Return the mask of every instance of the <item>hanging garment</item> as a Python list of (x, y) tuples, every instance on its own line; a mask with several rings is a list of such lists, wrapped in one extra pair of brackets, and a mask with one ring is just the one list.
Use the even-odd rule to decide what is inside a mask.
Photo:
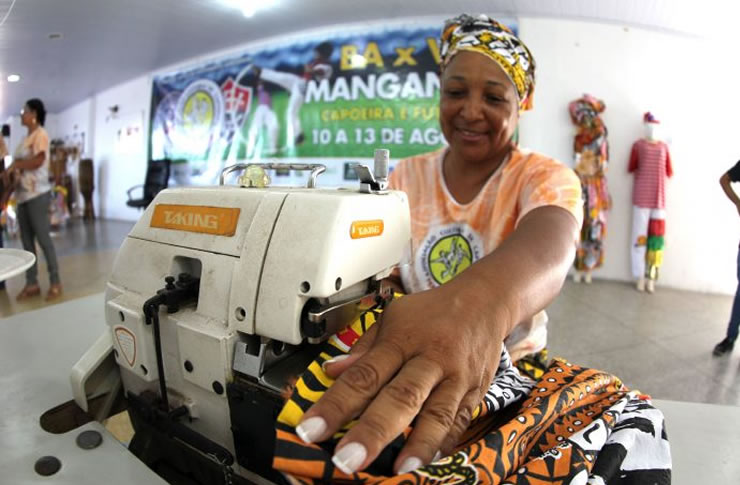
[(411, 472), (395, 476), (392, 466), (412, 428), (408, 428), (392, 442), (366, 470), (349, 476), (335, 468), (331, 460), (335, 445), (353, 424), (347, 425), (326, 442), (306, 445), (297, 435), (295, 429), (304, 413), (334, 383), (321, 369), (322, 362), (348, 352), (353, 344), (377, 319), (379, 311), (371, 311), (364, 314), (348, 328), (325, 343), (321, 353), (297, 382), (291, 396), (278, 416), (274, 468), (283, 473), (289, 483), (422, 484), (513, 484), (522, 485), (576, 483), (633, 483), (670, 484), (671, 458), (662, 413), (651, 405), (648, 397), (627, 389), (618, 378), (598, 370), (583, 368), (557, 358), (538, 382), (523, 376), (514, 367), (504, 348), (498, 369), (486, 395), (473, 414), (473, 420), (454, 453)]
[(603, 242), (606, 236), (606, 214), (611, 204), (606, 177), (608, 158), (607, 128), (599, 116), (605, 109), (605, 103), (588, 94), (570, 103), (569, 110), (573, 122), (577, 125), (578, 129), (574, 142), (575, 170), (581, 180), (584, 214), (580, 242), (576, 253), (575, 268), (579, 271), (591, 271), (603, 265), (604, 259)]

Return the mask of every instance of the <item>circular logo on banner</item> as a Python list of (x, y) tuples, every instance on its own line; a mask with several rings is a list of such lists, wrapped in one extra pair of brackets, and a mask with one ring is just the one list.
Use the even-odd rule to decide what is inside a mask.
[(466, 224), (453, 224), (432, 229), (425, 239), (421, 246), (421, 254), (416, 259), (417, 275), (420, 280), (429, 280), (434, 287), (443, 284), (449, 281), (466, 269), (483, 255), (483, 243), (481, 237)]
[(188, 136), (202, 137), (209, 136), (221, 125), (224, 111), (224, 99), (220, 88), (215, 82), (208, 80), (197, 80), (189, 85), (179, 98), (176, 111), (178, 127)]

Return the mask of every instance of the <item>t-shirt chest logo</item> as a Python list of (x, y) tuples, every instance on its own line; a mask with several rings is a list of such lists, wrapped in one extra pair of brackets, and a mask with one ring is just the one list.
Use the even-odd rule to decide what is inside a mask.
[(481, 238), (466, 225), (453, 224), (432, 230), (425, 239), (420, 248), (420, 253), (417, 258), (417, 266), (418, 276), (429, 280), (434, 285), (440, 285), (449, 281), (466, 269), (481, 257), (483, 249)]
[(428, 256), (428, 265), (433, 279), (439, 284), (445, 283), (464, 270), (472, 264), (472, 251), (469, 242), (463, 236), (457, 234), (440, 238), (432, 247)]

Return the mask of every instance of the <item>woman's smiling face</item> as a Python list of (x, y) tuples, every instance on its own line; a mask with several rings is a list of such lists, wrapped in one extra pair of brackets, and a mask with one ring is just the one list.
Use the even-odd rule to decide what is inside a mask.
[(516, 129), (518, 121), (518, 96), (515, 86), (500, 66), (494, 61), (479, 53), (467, 51), (462, 51), (455, 55), (443, 71), (441, 80), (440, 123), (442, 131), (450, 146), (451, 153), (465, 162), (476, 163), (491, 161), (497, 164), (510, 150), (510, 141)]

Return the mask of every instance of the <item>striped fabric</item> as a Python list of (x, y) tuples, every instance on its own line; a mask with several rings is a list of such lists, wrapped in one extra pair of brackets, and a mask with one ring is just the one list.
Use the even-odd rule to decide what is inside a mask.
[(660, 141), (651, 142), (643, 138), (633, 144), (628, 170), (630, 173), (634, 173), (633, 198), (633, 206), (645, 208), (656, 208), (661, 209), (665, 208), (665, 183), (666, 177), (671, 177), (673, 173), (668, 146)]

